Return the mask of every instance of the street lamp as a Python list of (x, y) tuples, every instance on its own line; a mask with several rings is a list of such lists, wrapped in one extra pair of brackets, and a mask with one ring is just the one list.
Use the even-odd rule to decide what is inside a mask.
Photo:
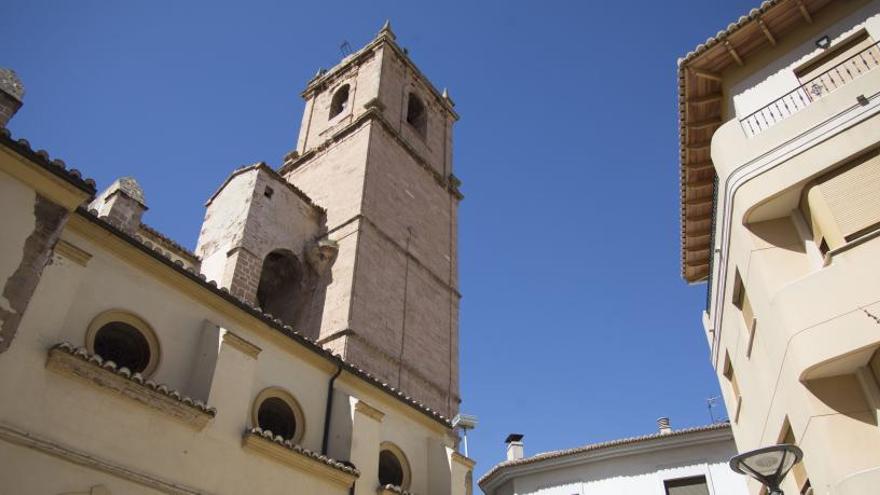
[(748, 475), (757, 480), (768, 488), (770, 495), (785, 495), (778, 486), (792, 467), (803, 458), (803, 451), (798, 447), (791, 444), (779, 444), (736, 455), (730, 459), (729, 464), (732, 470), (740, 474)]

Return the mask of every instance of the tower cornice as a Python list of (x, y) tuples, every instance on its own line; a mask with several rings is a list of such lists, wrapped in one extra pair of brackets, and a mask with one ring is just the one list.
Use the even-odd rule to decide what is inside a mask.
[(434, 99), (456, 122), (460, 117), (454, 108), (454, 103), (448, 95), (448, 90), (439, 91), (420, 70), (405, 51), (395, 42), (396, 36), (388, 29), (383, 28), (375, 38), (363, 48), (343, 59), (339, 64), (325, 72), (319, 72), (309, 83), (301, 95), (305, 99), (309, 99), (316, 93), (329, 85), (352, 67), (360, 64), (365, 60), (374, 55), (382, 48), (389, 47), (407, 66), (422, 84), (427, 88)]
[(430, 174), (436, 183), (459, 201), (465, 198), (459, 189), (461, 182), (457, 177), (451, 174), (446, 177), (434, 170), (421, 154), (402, 138), (397, 130), (383, 115), (380, 107), (371, 105), (367, 102), (368, 108), (349, 124), (343, 127), (318, 146), (310, 149), (300, 155), (288, 155), (289, 157), (278, 170), (279, 174), (284, 175), (310, 162), (315, 156), (341, 140), (368, 122), (377, 121), (395, 140), (426, 172)]

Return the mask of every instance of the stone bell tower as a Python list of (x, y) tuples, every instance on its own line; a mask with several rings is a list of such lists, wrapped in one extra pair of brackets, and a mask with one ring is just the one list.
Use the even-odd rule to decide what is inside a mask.
[(452, 170), (452, 127), (458, 117), (446, 92), (438, 92), (397, 43), (388, 22), (373, 41), (329, 70), (320, 70), (302, 94), (306, 104), (296, 150), (287, 155), (280, 173), (326, 211), (327, 236), (339, 246), (326, 291), (318, 340), (324, 346), (441, 413), (452, 417), (459, 406), (458, 347), (457, 206), (462, 197)]

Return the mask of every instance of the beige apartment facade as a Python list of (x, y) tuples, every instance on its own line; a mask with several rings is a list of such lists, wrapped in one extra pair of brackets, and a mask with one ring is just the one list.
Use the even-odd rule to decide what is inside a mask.
[[(845, 494), (875, 493), (880, 483), (880, 353), (880, 113), (880, 1), (785, 0), (765, 2), (679, 60), (681, 157), (682, 272), (688, 283), (708, 283), (703, 325), (740, 452), (779, 443), (796, 443), (804, 452), (804, 459), (785, 480), (786, 493)], [(751, 482), (752, 493), (760, 492), (757, 483)]]
[[(307, 85), (303, 137), (277, 170), (262, 162), (236, 169), (208, 200), (196, 252), (191, 252), (142, 222), (149, 198), (133, 178), (121, 178), (99, 193), (93, 182), (23, 139), (15, 140), (5, 126), (23, 101), (23, 86), (11, 71), (0, 70), (0, 206), (4, 236), (0, 236), (0, 481), (0, 494), (235, 494), (240, 493), (469, 494), (474, 462), (457, 452), (458, 437), (450, 419), (458, 410), (458, 308), (455, 211), (461, 195), (451, 169), (451, 127), (457, 116), (448, 95), (437, 91), (397, 45), (387, 24), (373, 41), (329, 71), (322, 71)], [(392, 210), (406, 210), (406, 215), (389, 216)]]

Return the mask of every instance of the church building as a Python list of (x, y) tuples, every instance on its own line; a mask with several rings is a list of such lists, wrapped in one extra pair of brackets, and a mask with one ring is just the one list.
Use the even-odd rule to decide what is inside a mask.
[(459, 409), (458, 345), (457, 208), (462, 196), (452, 169), (452, 128), (458, 117), (447, 91), (438, 91), (397, 43), (388, 23), (371, 42), (326, 71), (319, 71), (304, 89), (305, 110), (296, 146), (276, 167), (260, 162), (233, 170), (208, 200), (194, 253), (142, 222), (149, 196), (132, 177), (119, 178), (103, 191), (64, 162), (11, 136), (5, 125), (22, 106), (25, 89), (12, 70), (0, 68), (0, 208), (4, 235), (0, 237), (0, 470), (2, 494), (260, 494), (471, 494), (474, 462), (457, 451), (458, 436), (452, 421)]

